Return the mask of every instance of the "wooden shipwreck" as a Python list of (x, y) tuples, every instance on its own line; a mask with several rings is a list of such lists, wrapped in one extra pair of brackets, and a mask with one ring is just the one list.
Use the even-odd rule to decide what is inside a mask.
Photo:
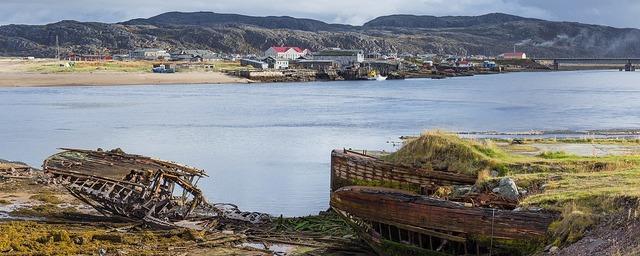
[(141, 221), (162, 227), (174, 227), (178, 222), (186, 220), (204, 220), (219, 217), (223, 217), (252, 222), (260, 222), (268, 216), (257, 213), (242, 213), (234, 205), (218, 204), (209, 204), (205, 199), (202, 192), (197, 186), (199, 179), (207, 176), (203, 170), (171, 162), (138, 155), (127, 154), (118, 149), (109, 151), (97, 150), (63, 149), (63, 151), (44, 160), (43, 169), (53, 182), (60, 183), (74, 196), (106, 215), (113, 215)]
[(332, 154), (331, 169), (331, 207), (352, 225), (372, 248), (381, 255), (514, 255), (526, 253), (536, 244), (544, 240), (549, 225), (557, 218), (557, 214), (545, 212), (482, 207), (469, 203), (439, 199), (431, 196), (438, 187), (452, 185), (473, 185), (476, 181), (476, 177), (450, 173), (424, 170), (390, 164), (375, 157), (354, 151), (344, 150), (334, 150)]

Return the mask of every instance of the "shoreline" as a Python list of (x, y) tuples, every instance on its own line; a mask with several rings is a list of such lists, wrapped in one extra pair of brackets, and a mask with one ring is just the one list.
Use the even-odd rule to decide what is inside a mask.
[[(44, 87), (77, 87), (110, 86), (151, 85), (183, 85), (206, 84), (251, 84), (256, 83), (260, 84), (269, 83), (273, 83), (268, 81), (256, 81), (251, 79), (235, 76), (218, 71), (206, 72), (197, 71), (191, 72), (165, 73), (137, 72), (73, 72), (51, 73), (42, 73), (21, 71), (5, 72), (0, 72), (0, 88), (21, 88)], [(491, 75), (526, 72), (570, 72), (591, 70), (593, 69), (585, 69), (583, 70), (527, 70), (511, 71), (499, 73), (478, 73), (466, 75), (456, 75), (449, 77), (443, 76), (442, 78), (470, 77), (478, 75)], [(405, 79), (440, 79), (440, 78), (432, 76), (410, 76)], [(333, 80), (313, 80), (330, 82)], [(309, 81), (296, 81), (299, 82), (311, 82)]]
[(61, 86), (65, 87), (84, 86), (109, 86), (132, 85), (166, 85), (189, 84), (247, 84), (253, 82), (248, 79), (238, 77), (234, 77), (220, 72), (190, 72), (166, 74), (139, 72), (101, 72), (79, 73), (42, 73), (20, 72), (0, 72), (0, 88), (42, 87), (56, 87)]

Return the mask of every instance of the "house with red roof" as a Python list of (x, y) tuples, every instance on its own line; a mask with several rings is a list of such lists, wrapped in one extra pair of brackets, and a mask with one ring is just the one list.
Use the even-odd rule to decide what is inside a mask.
[(509, 53), (504, 53), (499, 55), (498, 58), (498, 59), (507, 60), (518, 60), (527, 59), (527, 57), (526, 53), (522, 52), (511, 52)]
[(269, 48), (269, 49), (265, 51), (265, 57), (271, 57), (275, 59), (282, 59), (295, 60), (300, 58), (301, 57), (305, 57), (309, 52), (309, 50), (300, 48), (300, 47), (277, 46), (274, 46)]

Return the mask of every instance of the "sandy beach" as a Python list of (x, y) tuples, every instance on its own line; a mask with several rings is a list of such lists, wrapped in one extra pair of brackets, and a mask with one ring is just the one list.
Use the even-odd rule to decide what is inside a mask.
[[(249, 80), (242, 78), (230, 76), (221, 72), (213, 71), (207, 72), (203, 71), (183, 72), (168, 74), (160, 74), (148, 72), (144, 72), (136, 69), (141, 65), (150, 67), (151, 63), (142, 62), (138, 63), (116, 62), (118, 66), (109, 70), (101, 66), (105, 70), (98, 70), (86, 72), (86, 70), (80, 71), (60, 72), (62, 68), (57, 68), (58, 64), (62, 62), (46, 59), (31, 61), (7, 58), (0, 58), (0, 87), (35, 87), (58, 86), (96, 86), (119, 85), (150, 85), (173, 84), (217, 84), (248, 83)], [(88, 63), (90, 64), (97, 65), (96, 63)], [(97, 64), (104, 65), (102, 62)]]
[(248, 83), (247, 79), (229, 76), (219, 72), (193, 72), (166, 74), (144, 73), (110, 72), (80, 73), (60, 73), (52, 74), (30, 73), (23, 73), (14, 72), (10, 73), (0, 73), (0, 87), (34, 87), (57, 86), (95, 86), (118, 85), (148, 85), (171, 84), (219, 84), (242, 83)]

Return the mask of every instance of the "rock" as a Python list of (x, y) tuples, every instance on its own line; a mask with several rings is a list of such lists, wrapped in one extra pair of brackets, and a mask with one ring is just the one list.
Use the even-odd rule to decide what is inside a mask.
[(519, 198), (519, 194), (518, 189), (514, 180), (510, 178), (506, 177), (505, 177), (500, 180), (500, 182), (498, 188), (498, 192), (501, 196), (511, 200), (516, 200)]
[(498, 187), (495, 188), (491, 191), (494, 193), (499, 193), (500, 192), (500, 188)]
[(542, 208), (538, 207), (529, 207), (528, 210), (534, 212), (538, 212), (543, 210)]
[(78, 236), (73, 238), (73, 242), (78, 245), (83, 245), (85, 242), (85, 238), (81, 236)]
[(493, 177), (494, 178), (499, 176), (499, 172), (495, 170), (492, 170), (490, 174), (492, 178)]
[(452, 197), (462, 197), (466, 195), (472, 191), (473, 190), (473, 186), (471, 185), (463, 185), (461, 186), (453, 186), (453, 190), (451, 194)]
[(549, 251), (551, 253), (555, 253), (560, 249), (556, 246), (554, 246), (550, 248)]
[(519, 190), (520, 195), (524, 196), (525, 195), (529, 192), (528, 191), (523, 189)]

